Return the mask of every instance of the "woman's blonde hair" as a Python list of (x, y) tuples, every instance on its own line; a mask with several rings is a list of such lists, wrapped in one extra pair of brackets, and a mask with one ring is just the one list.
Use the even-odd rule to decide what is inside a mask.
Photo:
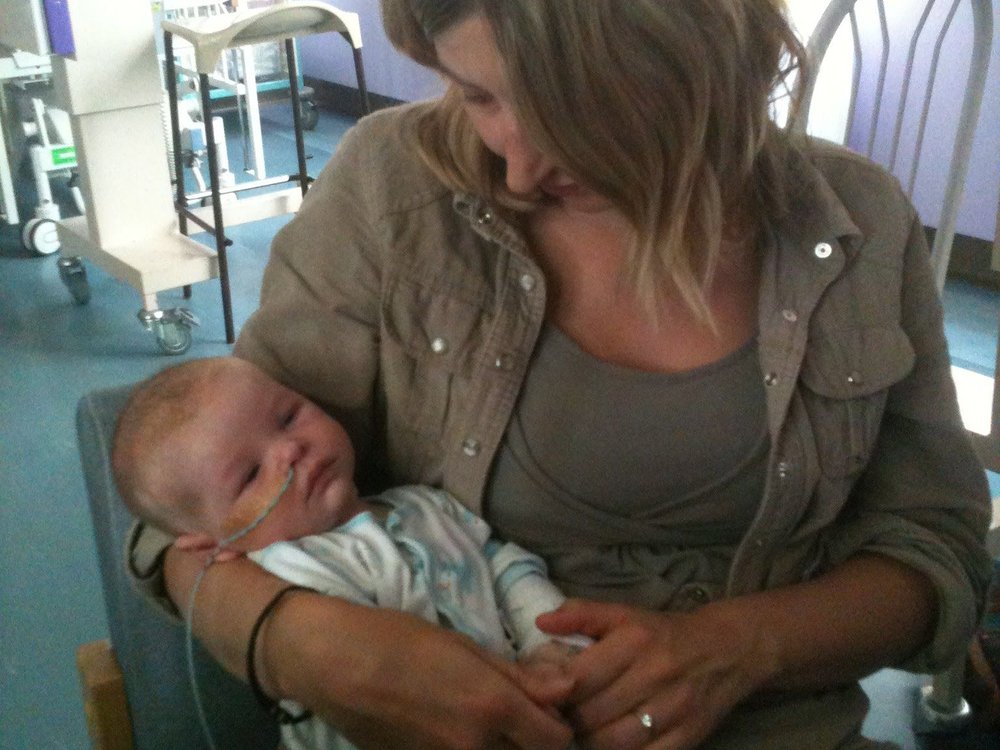
[[(491, 26), (525, 136), (570, 174), (611, 201), (637, 230), (622, 274), (652, 311), (670, 281), (698, 318), (711, 323), (706, 294), (722, 253), (723, 237), (759, 231), (763, 220), (783, 215), (787, 205), (786, 162), (789, 148), (784, 132), (773, 123), (771, 108), (777, 91), (790, 90), (789, 76), (804, 65), (804, 49), (785, 18), (782, 0), (380, 0), (388, 36), (400, 50), (422, 64), (437, 67), (434, 37), (470, 15), (481, 14)], [(427, 113), (418, 132), (421, 154), (435, 172), (452, 190), (474, 193), (514, 211), (529, 208), (524, 198), (505, 190), (502, 161), (487, 150), (472, 130), (456, 91), (450, 91)]]

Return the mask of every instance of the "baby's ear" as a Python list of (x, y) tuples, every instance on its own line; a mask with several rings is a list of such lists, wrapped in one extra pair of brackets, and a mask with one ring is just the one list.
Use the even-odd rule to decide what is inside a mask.
[(179, 549), (187, 551), (208, 551), (214, 549), (216, 545), (216, 541), (210, 536), (203, 534), (182, 534), (175, 540), (174, 545)]

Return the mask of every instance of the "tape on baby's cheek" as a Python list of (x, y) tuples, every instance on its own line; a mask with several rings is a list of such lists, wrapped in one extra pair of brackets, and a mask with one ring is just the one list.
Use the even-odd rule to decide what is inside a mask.
[(207, 558), (190, 592), (185, 620), (185, 644), (189, 677), (199, 719), (210, 748), (215, 748), (202, 703), (195, 674), (192, 625), (194, 608), (197, 592), (204, 577), (210, 566), (218, 559), (223, 560), (222, 553), (226, 552), (229, 546), (254, 530), (274, 508), (292, 481), (294, 474), (290, 466), (285, 477), (278, 476), (272, 481), (260, 481), (255, 492), (245, 497), (238, 507), (233, 509), (224, 525), (228, 529), (232, 529)]
[(259, 520), (268, 508), (282, 492), (290, 476), (275, 475), (268, 481), (259, 482), (253, 494), (243, 498), (237, 506), (231, 509), (223, 528), (224, 535), (228, 537), (250, 526)]

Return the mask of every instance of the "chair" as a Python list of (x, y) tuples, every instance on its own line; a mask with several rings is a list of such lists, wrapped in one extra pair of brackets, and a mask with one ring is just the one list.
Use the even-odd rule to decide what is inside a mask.
[[(956, 128), (944, 196), (936, 226), (932, 255), (938, 289), (943, 289), (945, 279), (990, 60), (993, 31), (993, 0), (928, 0), (906, 4), (914, 29), (903, 29), (909, 38), (893, 38), (901, 19), (887, 17), (885, 0), (831, 0), (808, 41), (808, 56), (814, 73), (796, 84), (802, 95), (802, 116), (793, 124), (797, 129), (806, 130), (819, 71), (835, 34), (848, 23), (854, 51), (846, 132), (842, 141), (882, 163), (898, 175), (907, 166), (905, 156), (909, 152), (908, 172), (903, 184), (912, 196), (922, 160), (928, 149), (925, 136), (941, 60), (950, 65), (969, 63), (969, 71)], [(973, 35), (971, 48), (948, 47), (948, 55), (942, 56), (948, 32), (963, 1), (972, 9)], [(870, 39), (863, 33), (858, 11), (866, 11), (865, 21), (878, 14), (878, 39)], [(899, 80), (898, 104), (888, 98), (890, 78)], [(869, 52), (878, 53), (872, 69), (864, 59)], [(889, 124), (892, 128), (886, 155), (885, 141)], [(936, 138), (930, 148), (940, 149), (942, 143)], [(912, 145), (904, 135), (915, 132)], [(904, 5), (896, 2), (896, 11)]]
[[(842, 142), (880, 162), (899, 177), (912, 198), (923, 156), (928, 152), (927, 131), (935, 85), (942, 60), (948, 65), (968, 64), (968, 76), (952, 144), (950, 162), (932, 249), (932, 263), (939, 292), (944, 287), (954, 235), (990, 60), (993, 31), (992, 0), (928, 0), (906, 4), (896, 3), (893, 9), (907, 11), (905, 17), (888, 17), (885, 0), (830, 0), (806, 45), (811, 75), (796, 82), (796, 93), (801, 96), (801, 114), (791, 125), (802, 133), (810, 128), (810, 116), (815, 90), (828, 50), (838, 32), (849, 27), (853, 55), (848, 107)], [(971, 711), (962, 694), (965, 669), (965, 658), (937, 676), (923, 692), (915, 724), (919, 731), (949, 730), (964, 725)], [(971, 9), (973, 28), (971, 48), (949, 46), (949, 55), (942, 55), (948, 33), (963, 2)], [(864, 29), (877, 17), (877, 31), (866, 36)], [(931, 139), (934, 150), (942, 147), (940, 139)], [(887, 83), (895, 78), (899, 82), (898, 91)], [(898, 94), (898, 101), (893, 101), (889, 93)]]
[[(97, 641), (80, 646), (77, 657), (90, 733), (97, 750), (195, 750), (209, 747), (200, 728), (185, 665), (183, 628), (152, 607), (135, 590), (123, 567), (123, 550), (133, 522), (116, 491), (111, 474), (109, 448), (116, 418), (131, 388), (127, 386), (86, 394), (77, 407), (77, 434), (92, 516), (111, 641)], [(208, 655), (196, 650), (197, 679), (216, 747), (252, 750), (274, 750), (278, 744), (278, 726), (259, 708), (248, 686), (224, 672)]]

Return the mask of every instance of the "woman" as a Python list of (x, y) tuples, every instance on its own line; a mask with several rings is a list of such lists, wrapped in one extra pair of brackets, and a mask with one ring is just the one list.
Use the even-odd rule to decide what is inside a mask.
[[(556, 583), (578, 598), (538, 623), (552, 633), (584, 632), (598, 641), (573, 661), (566, 679), (535, 681), (457, 638), (402, 617), (301, 594), (285, 597), (264, 621), (257, 648), (263, 688), (313, 708), (363, 747), (563, 748), (571, 740), (590, 748), (859, 748), (873, 745), (857, 735), (867, 705), (856, 679), (886, 665), (932, 671), (961, 654), (978, 618), (989, 566), (983, 546), (988, 497), (984, 475), (963, 436), (921, 224), (894, 180), (866, 161), (835, 147), (794, 142), (768, 119), (770, 97), (803, 56), (776, 0), (382, 0), (387, 31), (400, 50), (440, 71), (450, 85), (443, 100), (378, 113), (347, 135), (295, 218), (275, 239), (258, 310), (244, 328), (235, 351), (339, 415), (382, 480), (442, 485), (510, 538), (544, 555)], [(242, 675), (247, 633), (281, 583), (249, 565), (228, 565), (207, 577), (195, 628), (222, 664)], [(184, 601), (199, 563), (173, 549), (166, 555), (166, 582), (173, 601)]]

